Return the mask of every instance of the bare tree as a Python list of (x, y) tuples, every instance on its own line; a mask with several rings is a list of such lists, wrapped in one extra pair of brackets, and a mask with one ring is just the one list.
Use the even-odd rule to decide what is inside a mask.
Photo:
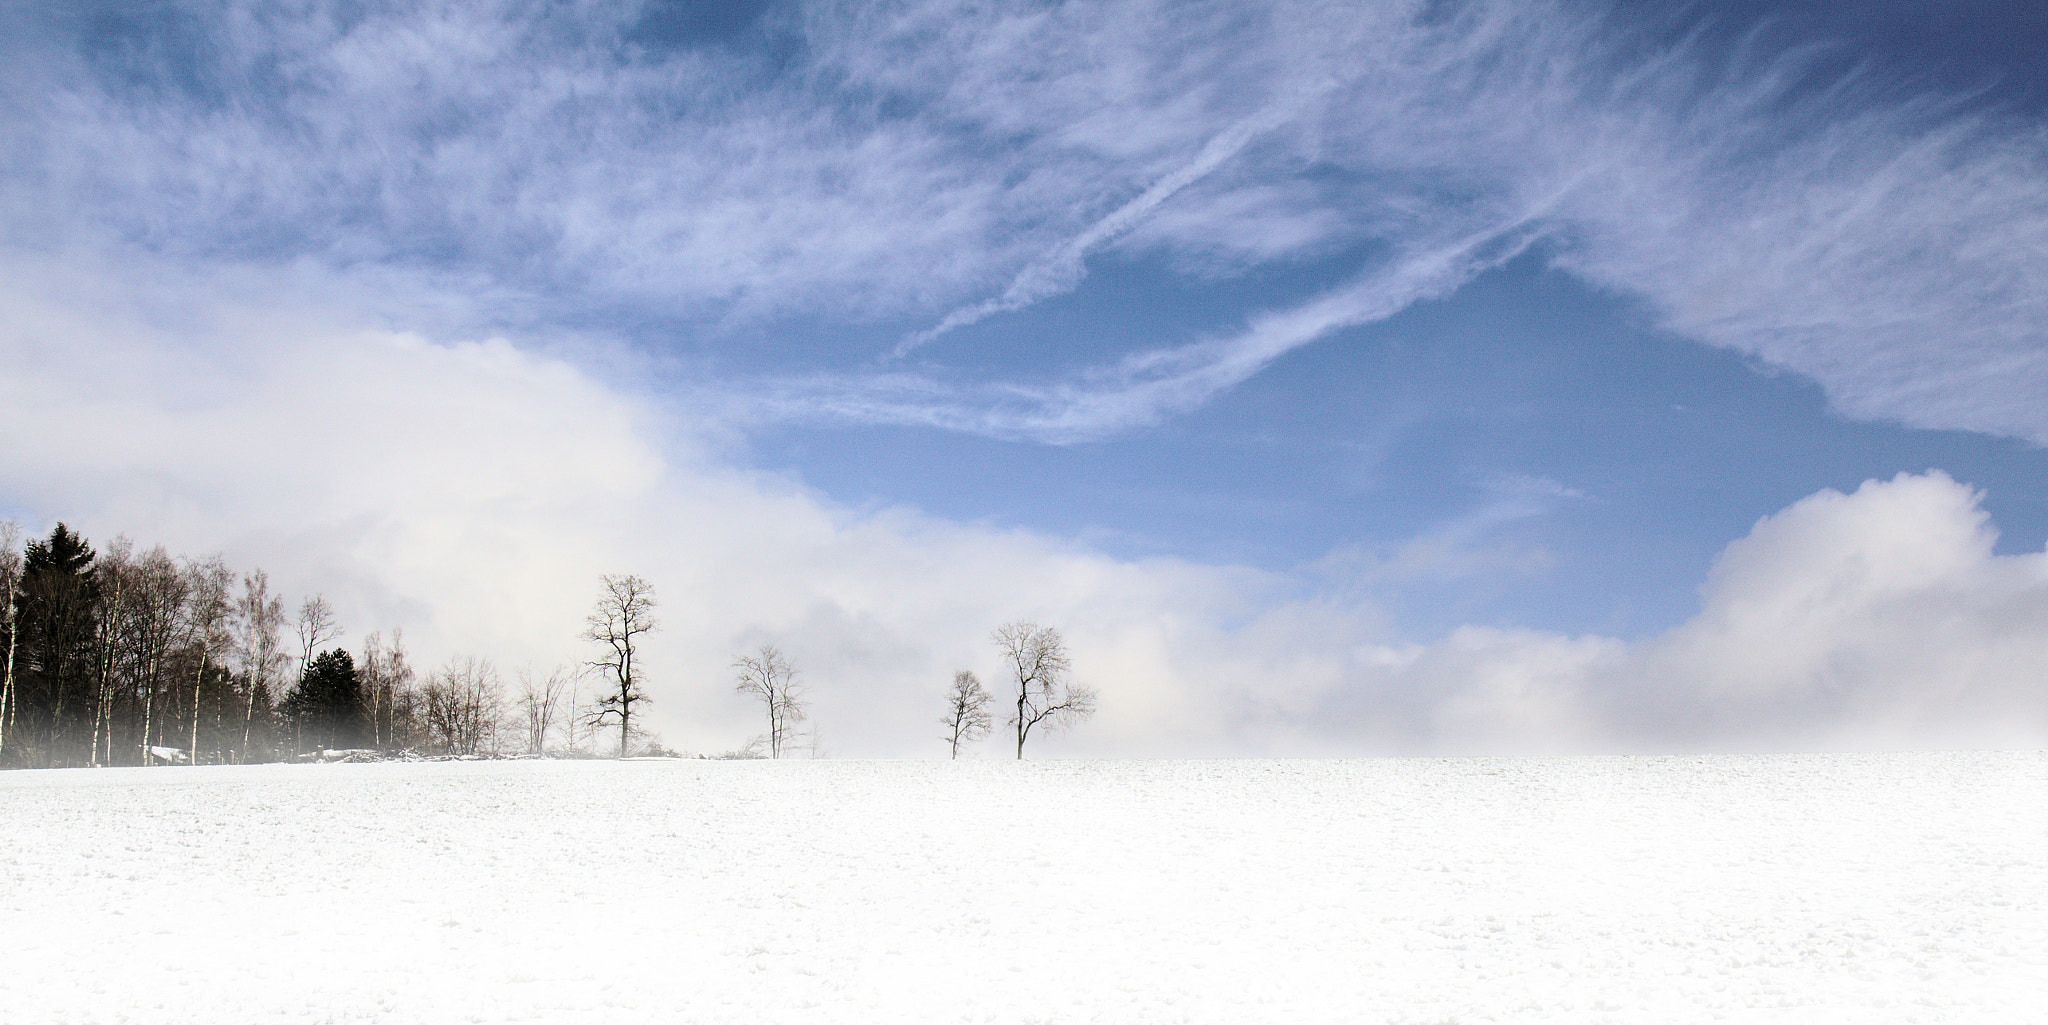
[(948, 714), (939, 722), (950, 731), (945, 739), (949, 742), (952, 758), (957, 759), (962, 744), (976, 741), (987, 735), (991, 729), (991, 715), (987, 707), (992, 698), (972, 671), (959, 670), (954, 675), (952, 686), (948, 694)]
[(129, 631), (130, 619), (134, 611), (134, 591), (137, 575), (132, 543), (126, 536), (117, 536), (98, 559), (93, 571), (102, 598), (94, 610), (95, 662), (95, 686), (94, 715), (88, 763), (95, 767), (112, 762), (116, 688), (121, 675), (123, 647), (120, 642)]
[[(300, 644), (300, 657), (298, 661), (298, 681), (302, 686), (314, 659), (330, 641), (338, 639), (344, 633), (338, 626), (330, 603), (319, 593), (302, 599), (294, 626), (294, 633)], [(304, 723), (295, 718), (292, 723), (292, 750), (297, 754), (301, 745)]]
[(1021, 759), (1030, 730), (1042, 723), (1047, 730), (1055, 730), (1094, 715), (1096, 695), (1092, 689), (1072, 684), (1067, 678), (1072, 666), (1063, 639), (1055, 627), (1043, 627), (1029, 620), (1018, 620), (998, 628), (992, 636), (1012, 671), (1017, 688), (1016, 711), (1006, 723), (1015, 729), (1017, 758)]
[(289, 659), (281, 634), (286, 620), (282, 598), (270, 594), (266, 572), (259, 569), (244, 577), (242, 596), (236, 601), (235, 642), (246, 692), (244, 722), (238, 760), (247, 762), (255, 711), (259, 700), (263, 702), (268, 717), (273, 695), (275, 679)]
[(221, 558), (217, 555), (204, 560), (189, 563), (186, 570), (190, 600), (186, 610), (189, 642), (195, 651), (195, 666), (192, 687), (192, 717), (189, 756), (194, 765), (199, 763), (199, 734), (202, 717), (203, 685), (208, 668), (227, 642), (230, 622), (234, 611), (230, 597), (232, 574)]
[(303, 600), (298, 613), (295, 631), (301, 646), (300, 675), (303, 676), (315, 656), (325, 644), (340, 637), (343, 631), (337, 626), (332, 608), (323, 595), (315, 594)]
[(137, 562), (136, 610), (132, 625), (133, 658), (142, 708), (142, 728), (138, 745), (143, 764), (154, 764), (158, 759), (154, 750), (167, 731), (161, 721), (169, 713), (159, 714), (160, 700), (167, 705), (173, 700), (166, 682), (169, 662), (179, 642), (179, 631), (190, 595), (190, 581), (164, 547), (157, 544)]
[(419, 739), (415, 714), (419, 696), (412, 686), (415, 675), (404, 648), (402, 628), (394, 628), (388, 646), (383, 643), (381, 634), (373, 631), (364, 638), (362, 655), (357, 669), (370, 726), (370, 743), (381, 750), (408, 747)]
[(432, 674), (422, 690), (422, 710), (426, 725), (437, 745), (450, 754), (465, 755), (495, 753), (503, 716), (503, 694), (496, 671), (488, 659), (467, 656), (453, 658), (441, 669)]
[(590, 674), (586, 670), (571, 674), (565, 699), (565, 714), (563, 718), (563, 729), (567, 751), (574, 757), (586, 757), (590, 754), (579, 744), (578, 726), (584, 724), (592, 713), (583, 700), (584, 689), (583, 684)]
[(24, 562), (20, 547), (21, 526), (13, 520), (0, 521), (0, 606), (0, 628), (4, 628), (7, 636), (4, 669), (4, 682), (0, 682), (0, 755), (4, 755), (6, 738), (13, 726), (15, 694), (15, 669), (18, 632), (16, 618), (17, 599), (20, 593)]
[(565, 696), (569, 693), (574, 674), (567, 666), (556, 666), (544, 677), (536, 679), (528, 668), (520, 671), (520, 692), (517, 700), (525, 722), (529, 754), (541, 755), (546, 753), (546, 741)]
[(628, 754), (635, 704), (650, 700), (640, 689), (641, 670), (635, 663), (637, 637), (658, 628), (651, 610), (657, 606), (652, 585), (635, 575), (601, 575), (603, 593), (588, 620), (583, 639), (606, 646), (607, 655), (587, 664), (607, 675), (608, 692), (600, 697), (588, 720), (594, 728), (605, 726), (615, 717), (619, 727), (619, 758)]
[(770, 723), (766, 737), (770, 758), (779, 758), (794, 737), (796, 725), (807, 718), (798, 672), (775, 645), (763, 644), (754, 655), (737, 656), (731, 666), (739, 671), (736, 690), (762, 699)]

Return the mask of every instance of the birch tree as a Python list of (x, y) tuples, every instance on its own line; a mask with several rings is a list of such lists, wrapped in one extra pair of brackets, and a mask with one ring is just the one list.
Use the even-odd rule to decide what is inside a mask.
[(189, 755), (193, 764), (199, 764), (199, 735), (202, 719), (203, 686), (208, 669), (227, 644), (233, 608), (230, 595), (232, 575), (222, 559), (217, 555), (204, 560), (189, 563), (187, 567), (189, 602), (187, 612), (188, 638), (195, 657), (192, 685), (190, 746)]
[(241, 743), (237, 753), (237, 761), (247, 762), (256, 706), (261, 699), (268, 714), (271, 705), (274, 679), (289, 659), (281, 636), (285, 621), (282, 598), (270, 594), (266, 572), (258, 569), (243, 578), (243, 591), (235, 606), (235, 645), (246, 695)]
[(765, 737), (771, 758), (779, 758), (795, 735), (796, 725), (807, 718), (798, 672), (775, 645), (763, 644), (755, 654), (736, 657), (731, 666), (738, 670), (737, 691), (754, 696), (763, 702), (769, 728)]
[(126, 536), (116, 536), (98, 560), (94, 573), (101, 599), (96, 609), (94, 629), (96, 653), (94, 713), (88, 763), (95, 767), (112, 762), (115, 695), (126, 647), (122, 642), (127, 634), (134, 603), (135, 565), (132, 559), (132, 543)]
[(18, 635), (16, 616), (23, 570), (20, 524), (12, 520), (0, 521), (0, 628), (5, 630), (4, 677), (0, 677), (0, 764), (4, 764), (7, 738), (13, 727), (15, 692), (15, 671)]
[(606, 575), (600, 577), (603, 592), (588, 619), (582, 639), (604, 646), (605, 654), (587, 664), (606, 678), (607, 692), (600, 696), (588, 719), (593, 728), (602, 728), (615, 720), (619, 728), (618, 757), (628, 755), (635, 705), (649, 700), (641, 689), (642, 669), (636, 662), (638, 638), (659, 627), (651, 612), (657, 605), (652, 585), (636, 575)]
[(332, 608), (323, 595), (316, 594), (302, 600), (294, 629), (300, 644), (299, 672), (302, 677), (324, 645), (343, 634), (337, 625)]
[(362, 654), (357, 666), (368, 724), (368, 743), (379, 750), (404, 748), (421, 739), (416, 728), (419, 693), (412, 686), (415, 676), (403, 644), (403, 628), (393, 628), (389, 645), (383, 642), (381, 634), (373, 631), (364, 638)]
[(1070, 683), (1071, 661), (1063, 640), (1056, 628), (1041, 626), (1029, 620), (1018, 620), (997, 628), (992, 638), (1002, 652), (1017, 689), (1015, 710), (1006, 724), (1015, 729), (1016, 757), (1022, 760), (1025, 744), (1032, 729), (1041, 725), (1047, 730), (1056, 730), (1094, 715), (1096, 696), (1094, 690)]

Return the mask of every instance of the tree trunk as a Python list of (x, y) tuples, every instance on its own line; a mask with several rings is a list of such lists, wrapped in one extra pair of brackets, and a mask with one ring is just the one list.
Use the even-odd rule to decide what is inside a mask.
[(248, 691), (248, 697), (245, 708), (245, 720), (240, 749), (238, 750), (236, 760), (238, 764), (246, 764), (253, 720), (253, 708), (256, 698), (258, 687), (258, 681), (252, 680), (247, 683)]
[(8, 639), (4, 678), (4, 684), (0, 684), (0, 753), (4, 753), (6, 739), (13, 727), (15, 698), (14, 671), (16, 656), (16, 641), (18, 637), (18, 624), (12, 621), (12, 595), (4, 596), (10, 604)]
[(200, 703), (204, 672), (209, 653), (208, 648), (202, 644), (199, 661), (199, 667), (195, 675), (192, 709), (192, 723), (189, 752), (190, 764), (199, 765), (197, 749), (200, 721)]
[(109, 721), (109, 715), (111, 703), (111, 684), (106, 675), (102, 673), (95, 698), (95, 711), (94, 722), (90, 743), (89, 764), (93, 767), (100, 767), (101, 739), (103, 732), (108, 736), (108, 747), (111, 748), (111, 725)]
[(151, 751), (151, 733), (154, 708), (155, 686), (157, 667), (153, 662), (151, 670), (143, 683), (143, 711), (142, 728), (140, 745), (143, 765), (153, 765), (153, 755)]

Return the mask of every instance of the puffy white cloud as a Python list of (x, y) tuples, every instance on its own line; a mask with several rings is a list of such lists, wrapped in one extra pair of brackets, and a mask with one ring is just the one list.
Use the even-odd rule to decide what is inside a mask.
[(1469, 627), (1349, 678), (1325, 694), (1337, 730), (1384, 734), (1385, 741), (1419, 750), (1637, 750), (2039, 744), (2048, 731), (2048, 553), (1994, 555), (1995, 534), (1974, 490), (1937, 471), (1866, 483), (1850, 496), (1825, 490), (1759, 522), (1750, 535), (1729, 545), (1703, 588), (1700, 613), (1665, 634), (1631, 645), (1609, 638)]
[(1995, 555), (1995, 532), (1974, 491), (1939, 472), (1867, 482), (1850, 496), (1826, 490), (1764, 520), (1725, 552), (1703, 592), (1703, 609), (1695, 619), (1638, 651), (1629, 669), (1637, 681), (1623, 704), (1658, 716), (1656, 727), (1707, 738), (1741, 738), (1761, 745), (1783, 738), (1818, 744), (1947, 742), (1968, 743), (2037, 742), (2048, 730), (2048, 553)]

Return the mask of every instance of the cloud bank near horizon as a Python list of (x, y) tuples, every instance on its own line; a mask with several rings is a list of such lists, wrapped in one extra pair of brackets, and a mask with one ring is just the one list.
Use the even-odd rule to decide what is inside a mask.
[(651, 646), (653, 721), (670, 744), (702, 752), (734, 748), (759, 729), (725, 666), (737, 651), (778, 642), (808, 674), (825, 751), (842, 755), (937, 756), (935, 712), (954, 668), (974, 668), (997, 683), (988, 631), (1008, 619), (1031, 617), (1066, 630), (1082, 677), (1104, 693), (1099, 720), (1036, 748), (1043, 754), (1133, 756), (1451, 753), (2036, 744), (2048, 736), (2048, 700), (2034, 669), (2048, 662), (2048, 552), (1998, 556), (1976, 491), (1937, 472), (1868, 483), (1850, 495), (1824, 491), (1765, 519), (1722, 555), (1691, 621), (1639, 642), (1471, 624), (1438, 638), (1400, 637), (1370, 594), (1375, 565), (1336, 564), (1287, 574), (1169, 559), (1125, 560), (1039, 532), (950, 523), (898, 507), (853, 511), (773, 475), (733, 470), (670, 415), (565, 363), (497, 340), (451, 341), (357, 325), (279, 285), (229, 307), (146, 257), (132, 267), (125, 310), (64, 288), (70, 271), (12, 259), (0, 291), (0, 414), (9, 437), (36, 437), (35, 424), (63, 423), (93, 430), (0, 452), (0, 472), (98, 541), (121, 531), (195, 555), (221, 549), (240, 568), (264, 567), (288, 594), (323, 588), (340, 608), (353, 636), (402, 625), (419, 661), (430, 666), (458, 653), (489, 655), (508, 671), (583, 659), (576, 637), (600, 572), (637, 572), (658, 585), (665, 628)]

